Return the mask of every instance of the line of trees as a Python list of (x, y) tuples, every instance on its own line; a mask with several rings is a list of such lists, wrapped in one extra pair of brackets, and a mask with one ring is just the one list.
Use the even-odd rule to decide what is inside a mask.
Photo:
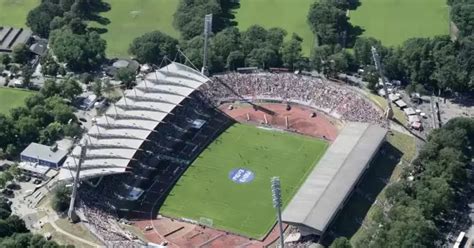
[[(436, 247), (443, 243), (440, 230), (450, 227), (458, 212), (452, 210), (457, 209), (456, 203), (469, 195), (469, 183), (468, 166), (474, 154), (473, 148), (474, 142), (474, 120), (469, 118), (456, 118), (451, 120), (443, 127), (435, 130), (429, 135), (428, 140), (411, 166), (406, 168), (402, 174), (402, 179), (388, 186), (385, 192), (386, 200), (379, 204), (383, 206), (373, 216), (373, 222), (367, 224), (366, 233), (352, 245), (356, 247)], [(459, 219), (466, 218), (467, 213), (461, 213)]]
[[(311, 59), (311, 67), (330, 76), (334, 76), (339, 73), (354, 72), (359, 68), (365, 69), (364, 79), (369, 81), (369, 85), (373, 90), (378, 79), (376, 75), (371, 53), (371, 46), (377, 47), (384, 65), (386, 76), (390, 79), (399, 80), (406, 84), (411, 84), (410, 88), (423, 89), (433, 92), (447, 92), (451, 91), (462, 92), (474, 90), (474, 40), (472, 24), (474, 24), (474, 12), (469, 10), (474, 8), (474, 0), (449, 0), (448, 4), (452, 5), (451, 17), (461, 31), (458, 39), (453, 41), (450, 36), (440, 36), (432, 38), (417, 38), (409, 39), (400, 46), (394, 47), (384, 47), (381, 42), (373, 38), (358, 37), (361, 32), (360, 28), (352, 26), (348, 21), (346, 10), (357, 7), (357, 1), (341, 0), (324, 0), (315, 2), (311, 7), (308, 14), (308, 22), (318, 38), (319, 46), (314, 48)], [(354, 53), (349, 53), (345, 48), (348, 47), (353, 48)]]
[(89, 22), (94, 22), (105, 26), (111, 22), (99, 14), (110, 10), (110, 5), (100, 0), (42, 0), (40, 5), (30, 11), (27, 17), (27, 24), (35, 34), (45, 38), (49, 37), (50, 45), (59, 62), (67, 64), (68, 68), (74, 71), (86, 71), (96, 69), (104, 61), (105, 57), (106, 42), (100, 37), (99, 33), (107, 32), (104, 28), (88, 27)]
[(308, 68), (308, 58), (303, 57), (301, 45), (303, 39), (295, 34), (285, 41), (284, 40), (288, 33), (280, 28), (272, 28), (268, 29), (255, 25), (242, 32), (235, 26), (234, 17), (231, 10), (239, 6), (234, 1), (226, 0), (219, 1), (215, 0), (189, 1), (182, 0), (174, 16), (174, 25), (180, 31), (182, 39), (179, 41), (164, 33), (157, 31), (149, 33), (135, 39), (130, 46), (129, 50), (140, 62), (158, 64), (166, 56), (171, 59), (175, 58), (178, 45), (194, 65), (199, 68), (202, 66), (203, 45), (204, 41), (202, 33), (204, 15), (213, 13), (213, 34), (210, 38), (208, 62), (210, 72), (218, 72), (226, 70), (232, 70), (244, 66), (257, 66), (261, 68), (278, 67), (284, 66), (293, 69)]
[(24, 148), (32, 142), (38, 142), (49, 145), (53, 144), (55, 141), (65, 136), (75, 137), (81, 133), (81, 128), (78, 123), (72, 109), (68, 103), (83, 91), (77, 81), (70, 79), (65, 79), (58, 84), (53, 80), (47, 80), (40, 92), (29, 97), (25, 101), (25, 106), (11, 109), (9, 115), (0, 114), (0, 157), (14, 158)]
[(73, 248), (74, 246), (70, 245), (66, 246), (62, 246), (53, 241), (49, 241), (45, 239), (40, 235), (35, 235), (30, 233), (26, 227), (24, 221), (17, 216), (11, 214), (11, 209), (7, 199), (5, 198), (0, 198), (0, 247), (11, 248), (19, 247), (32, 248)]

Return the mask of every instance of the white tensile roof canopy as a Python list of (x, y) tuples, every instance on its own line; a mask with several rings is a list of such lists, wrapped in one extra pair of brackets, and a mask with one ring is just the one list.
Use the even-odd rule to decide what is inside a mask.
[(174, 62), (148, 75), (139, 82), (134, 89), (125, 91), (124, 96), (115, 105), (110, 107), (103, 116), (97, 118), (95, 123), (81, 141), (84, 145), (87, 141), (87, 147), (83, 152), (81, 146), (75, 147), (64, 163), (59, 175), (59, 180), (72, 180), (75, 176), (77, 166), (82, 152), (82, 160), (80, 178), (90, 178), (114, 174), (124, 173), (135, 154), (142, 144), (147, 138), (174, 108), (203, 84), (210, 80), (197, 71), (185, 65)]

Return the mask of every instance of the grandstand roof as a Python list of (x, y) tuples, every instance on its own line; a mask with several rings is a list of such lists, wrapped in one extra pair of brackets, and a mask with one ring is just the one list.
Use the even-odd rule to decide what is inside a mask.
[(345, 201), (363, 173), (384, 139), (386, 134), (386, 130), (378, 126), (365, 123), (349, 123), (341, 132), (334, 142), (329, 148), (295, 195), (284, 211), (282, 217), (284, 221), (292, 224), (301, 225), (308, 228), (313, 232), (317, 234), (322, 234), (326, 229)]
[(115, 105), (110, 107), (103, 116), (98, 117), (81, 142), (88, 145), (84, 152), (80, 146), (75, 147), (61, 169), (59, 177), (62, 180), (71, 180), (75, 175), (76, 168), (82, 155), (80, 178), (88, 178), (125, 172), (130, 162), (144, 141), (146, 141), (151, 132), (159, 132), (158, 125), (186, 98), (209, 79), (198, 72), (182, 64), (173, 62), (165, 67), (149, 74), (136, 85), (135, 89), (124, 91), (124, 96)]

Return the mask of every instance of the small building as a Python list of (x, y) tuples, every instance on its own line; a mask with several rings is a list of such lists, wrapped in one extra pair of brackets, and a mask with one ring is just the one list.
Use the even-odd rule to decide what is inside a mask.
[(39, 56), (44, 56), (46, 53), (48, 49), (47, 42), (47, 40), (43, 39), (38, 39), (37, 41), (32, 44), (29, 48), (31, 52)]
[(408, 106), (407, 105), (403, 100), (397, 100), (396, 102), (395, 100), (395, 105), (396, 105), (400, 108), (402, 109)]
[(55, 146), (52, 147), (36, 143), (32, 143), (26, 148), (24, 149), (20, 155), (22, 162), (26, 162), (35, 163), (42, 166), (46, 166), (50, 168), (54, 168), (55, 169), (60, 167), (64, 161), (66, 157), (67, 153), (66, 151), (60, 150)]
[(43, 179), (43, 180), (48, 178), (47, 174), (51, 169), (50, 167), (37, 164), (38, 163), (28, 162), (20, 162), (18, 166), (19, 169), (26, 175), (37, 178)]
[(403, 110), (404, 112), (407, 116), (414, 115), (416, 114), (415, 110), (413, 108), (409, 107), (407, 108), (406, 108)]
[(18, 28), (6, 27), (0, 26), (0, 53), (11, 53), (16, 45), (21, 44), (21, 43), (25, 44), (29, 43), (30, 40), (32, 36), (32, 34), (31, 30), (22, 28)]

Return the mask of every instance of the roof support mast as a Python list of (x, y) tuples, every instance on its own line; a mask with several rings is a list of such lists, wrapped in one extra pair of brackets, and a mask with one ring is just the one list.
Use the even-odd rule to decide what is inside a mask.
[(380, 57), (375, 47), (373, 46), (372, 45), (371, 51), (375, 66), (377, 70), (382, 81), (385, 98), (387, 102), (387, 108), (384, 113), (387, 120), (388, 127), (389, 125), (389, 120), (392, 119), (393, 115), (393, 111), (391, 102), (388, 95), (388, 91), (386, 83), (386, 79), (383, 73), (383, 70), (382, 65), (380, 61)]
[(68, 215), (69, 221), (74, 222), (78, 221), (78, 217), (75, 211), (75, 204), (77, 195), (77, 191), (79, 183), (80, 177), (81, 165), (86, 154), (87, 144), (87, 140), (84, 139), (84, 145), (81, 145), (81, 150), (78, 163), (76, 163), (76, 160), (73, 156), (73, 159), (76, 164), (75, 163), (76, 170), (76, 174), (74, 178), (73, 185), (73, 189), (72, 191), (70, 203), (68, 211)]

